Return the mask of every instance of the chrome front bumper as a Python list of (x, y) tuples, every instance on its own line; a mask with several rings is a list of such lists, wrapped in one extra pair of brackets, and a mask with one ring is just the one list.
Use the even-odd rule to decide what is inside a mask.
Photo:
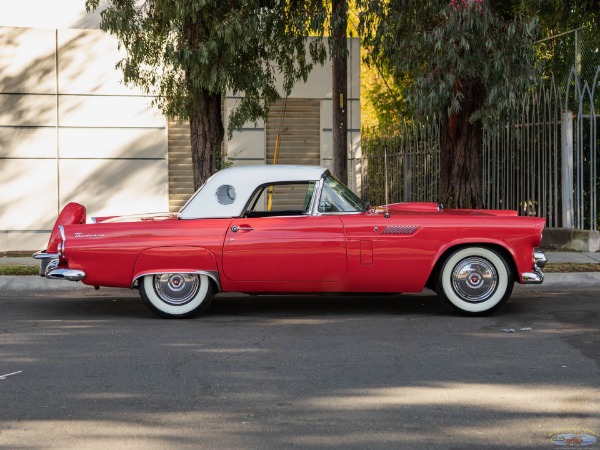
[(59, 259), (58, 254), (49, 254), (45, 250), (36, 252), (33, 256), (33, 258), (40, 261), (40, 276), (52, 279), (62, 279), (70, 281), (80, 281), (85, 278), (86, 275), (84, 271), (59, 267)]
[(532, 272), (526, 272), (521, 275), (522, 279), (522, 284), (542, 284), (544, 280), (544, 275), (542, 270), (547, 262), (547, 257), (546, 259), (545, 253), (539, 250), (534, 250), (534, 266)]

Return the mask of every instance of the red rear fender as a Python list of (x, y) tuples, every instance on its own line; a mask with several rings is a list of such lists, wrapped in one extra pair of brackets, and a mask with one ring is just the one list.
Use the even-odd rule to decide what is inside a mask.
[(132, 284), (137, 279), (146, 275), (164, 273), (190, 273), (201, 272), (209, 274), (215, 281), (218, 286), (219, 282), (218, 270), (215, 258), (211, 252), (203, 248), (191, 247), (159, 247), (146, 250), (142, 252), (136, 262), (133, 273)]

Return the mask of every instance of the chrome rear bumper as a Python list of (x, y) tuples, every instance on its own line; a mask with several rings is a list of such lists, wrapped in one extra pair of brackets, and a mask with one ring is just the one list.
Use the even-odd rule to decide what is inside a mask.
[(46, 250), (36, 252), (33, 256), (34, 259), (40, 260), (40, 276), (52, 279), (62, 279), (70, 281), (80, 281), (84, 279), (86, 275), (84, 271), (59, 267), (59, 254), (46, 253)]
[(47, 253), (45, 249), (37, 252), (32, 255), (33, 258), (40, 261), (40, 274), (41, 278), (46, 276), (46, 271), (51, 262), (54, 260), (58, 261), (59, 254), (55, 253)]

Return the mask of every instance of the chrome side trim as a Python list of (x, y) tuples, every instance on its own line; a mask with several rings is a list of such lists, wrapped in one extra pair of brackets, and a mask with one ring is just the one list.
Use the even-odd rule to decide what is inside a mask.
[(60, 268), (53, 269), (53, 268), (49, 266), (45, 274), (46, 278), (53, 279), (62, 279), (70, 281), (79, 281), (83, 280), (86, 276), (85, 272), (79, 270)]
[(547, 262), (547, 258), (544, 252), (540, 250), (534, 250), (534, 255), (535, 265), (541, 269), (543, 269), (545, 266)]
[(162, 271), (150, 272), (139, 275), (134, 278), (131, 284), (131, 288), (134, 288), (135, 283), (141, 278), (148, 275), (175, 274), (180, 273), (206, 275), (212, 279), (216, 284), (218, 291), (221, 291), (220, 277), (218, 271), (183, 271), (185, 272), (177, 271), (172, 271), (168, 270), (166, 271)]

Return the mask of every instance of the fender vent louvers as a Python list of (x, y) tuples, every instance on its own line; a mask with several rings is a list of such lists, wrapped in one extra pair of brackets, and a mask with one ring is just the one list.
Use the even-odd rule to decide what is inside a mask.
[(387, 226), (382, 232), (382, 234), (398, 234), (409, 235), (415, 232), (419, 227), (417, 226)]

